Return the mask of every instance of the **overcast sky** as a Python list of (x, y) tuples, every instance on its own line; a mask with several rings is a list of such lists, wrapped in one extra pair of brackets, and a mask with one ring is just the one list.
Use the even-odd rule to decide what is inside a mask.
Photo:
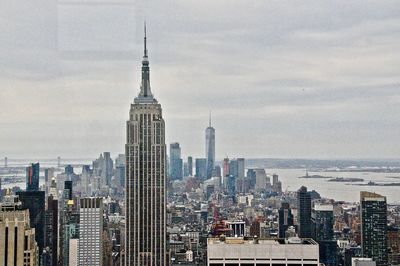
[(46, 158), (58, 156), (72, 158), (93, 158), (103, 151), (110, 151), (114, 155), (124, 151), (126, 121), (130, 105), (139, 90), (141, 57), (143, 52), (143, 20), (147, 19), (152, 91), (162, 105), (166, 124), (167, 142), (181, 142), (183, 156), (204, 157), (205, 143), (204, 130), (208, 123), (208, 112), (212, 111), (213, 125), (216, 129), (216, 151), (218, 160), (224, 157), (339, 158), (400, 158), (400, 5), (398, 0), (392, 1), (253, 1), (179, 0), (175, 1), (93, 0), (1, 0), (0, 7), (0, 155), (12, 158)]

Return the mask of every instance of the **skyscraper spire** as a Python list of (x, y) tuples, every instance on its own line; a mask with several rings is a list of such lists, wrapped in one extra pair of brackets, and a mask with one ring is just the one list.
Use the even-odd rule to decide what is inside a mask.
[(144, 22), (144, 53), (142, 61), (142, 75), (141, 86), (139, 95), (135, 99), (134, 103), (151, 103), (158, 102), (154, 98), (151, 91), (150, 82), (150, 72), (148, 56), (147, 43), (147, 35), (146, 22)]
[(212, 124), (211, 123), (211, 110), (209, 113), (209, 126), (210, 128)]
[(144, 57), (145, 57), (149, 56), (147, 54), (147, 40), (146, 25), (146, 20), (144, 23)]

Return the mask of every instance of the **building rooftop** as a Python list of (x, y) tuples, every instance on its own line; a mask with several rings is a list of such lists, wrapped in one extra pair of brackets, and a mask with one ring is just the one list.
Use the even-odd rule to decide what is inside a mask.
[(317, 211), (333, 211), (333, 206), (332, 204), (328, 204), (316, 203), (314, 207), (314, 210)]
[(379, 194), (373, 192), (361, 191), (360, 194), (360, 201), (386, 201), (386, 197), (383, 196)]
[(319, 245), (313, 239), (309, 238), (305, 238), (301, 239), (297, 237), (295, 237), (287, 239), (261, 239), (249, 237), (226, 237), (222, 236), (218, 238), (208, 238), (208, 245), (231, 244), (250, 244), (273, 245)]

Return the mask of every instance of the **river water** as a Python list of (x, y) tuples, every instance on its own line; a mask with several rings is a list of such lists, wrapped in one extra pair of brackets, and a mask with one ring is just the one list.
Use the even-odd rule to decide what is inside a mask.
[[(306, 169), (266, 169), (267, 173), (271, 174), (275, 173), (279, 175), (279, 179), (282, 183), (282, 189), (284, 190), (294, 191), (298, 189), (302, 186), (306, 186), (310, 190), (315, 190), (321, 194), (321, 197), (330, 198), (338, 201), (359, 202), (360, 198), (360, 191), (368, 191), (377, 193), (387, 197), (387, 203), (400, 203), (400, 186), (365, 186), (349, 185), (349, 182), (329, 182), (328, 179), (318, 178), (297, 178), (306, 175)], [(356, 183), (368, 183), (369, 181), (378, 182), (400, 183), (400, 179), (392, 177), (399, 177), (400, 173), (384, 173), (362, 172), (309, 172), (309, 175), (314, 175), (351, 178), (361, 178), (365, 181)]]

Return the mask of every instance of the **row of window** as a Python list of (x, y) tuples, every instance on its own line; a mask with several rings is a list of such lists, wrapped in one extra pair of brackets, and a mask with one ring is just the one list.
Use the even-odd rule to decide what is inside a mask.
[(209, 266), (316, 266), (319, 264), (302, 264), (300, 263), (296, 264), (292, 263), (286, 264), (278, 264), (260, 263), (252, 263), (246, 262), (244, 263), (209, 263)]

